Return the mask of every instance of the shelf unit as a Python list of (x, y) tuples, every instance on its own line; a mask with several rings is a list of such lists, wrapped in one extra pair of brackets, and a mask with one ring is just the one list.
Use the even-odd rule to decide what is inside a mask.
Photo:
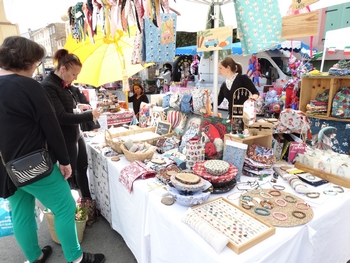
[(311, 117), (322, 119), (339, 121), (344, 122), (349, 122), (350, 119), (345, 119), (333, 117), (331, 116), (332, 106), (332, 101), (335, 95), (340, 89), (341, 87), (346, 86), (350, 86), (350, 76), (306, 76), (308, 75), (302, 77), (301, 81), (301, 85), (299, 107), (300, 110), (306, 113), (306, 105), (310, 103), (310, 100), (314, 100), (317, 94), (323, 92), (328, 89), (330, 90), (329, 95), (328, 103), (328, 107), (326, 115), (306, 114)]

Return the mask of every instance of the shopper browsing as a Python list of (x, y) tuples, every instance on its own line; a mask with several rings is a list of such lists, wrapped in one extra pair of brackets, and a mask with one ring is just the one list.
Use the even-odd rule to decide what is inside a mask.
[(64, 49), (60, 49), (55, 53), (53, 58), (57, 66), (41, 83), (44, 88), (49, 94), (52, 99), (57, 118), (64, 136), (72, 167), (72, 176), (69, 180), (72, 189), (77, 185), (81, 192), (82, 197), (87, 198), (91, 198), (88, 184), (87, 171), (88, 165), (87, 156), (85, 151), (86, 147), (81, 130), (79, 128), (79, 124), (98, 119), (101, 113), (96, 109), (90, 111), (90, 105), (86, 104), (78, 104), (71, 92), (70, 87), (71, 83), (76, 80), (82, 68), (82, 64), (78, 57)]

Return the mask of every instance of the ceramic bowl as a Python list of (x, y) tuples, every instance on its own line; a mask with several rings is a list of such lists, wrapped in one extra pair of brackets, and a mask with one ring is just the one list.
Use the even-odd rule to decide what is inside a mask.
[(210, 196), (210, 192), (206, 192), (198, 191), (192, 195), (182, 195), (177, 189), (168, 186), (168, 189), (170, 193), (175, 199), (177, 203), (183, 206), (190, 207), (192, 206), (201, 204), (208, 200), (209, 196)]

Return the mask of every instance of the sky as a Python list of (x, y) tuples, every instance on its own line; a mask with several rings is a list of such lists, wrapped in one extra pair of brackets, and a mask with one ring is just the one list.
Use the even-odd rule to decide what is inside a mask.
[[(83, 0), (79, 1), (75, 0), (0, 0), (4, 2), (6, 16), (9, 21), (13, 23), (18, 23), (20, 28), (20, 32), (23, 33), (27, 32), (29, 28), (32, 30), (38, 29), (46, 26), (47, 24), (57, 22), (63, 22), (61, 16), (66, 13), (69, 7), (74, 5), (78, 2), (82, 2)], [(204, 4), (189, 2), (185, 0), (169, 0), (170, 7), (171, 7), (180, 12), (181, 16), (178, 16), (177, 23), (177, 31), (185, 31), (194, 32), (205, 29), (206, 18), (207, 14), (208, 6)], [(222, 11), (226, 26), (231, 25), (236, 28), (236, 19), (234, 13), (234, 6), (233, 1), (222, 6)], [(318, 0), (320, 1), (310, 6), (311, 11), (331, 5), (349, 2), (348, 0)], [(277, 0), (283, 17), (287, 12), (292, 0)]]

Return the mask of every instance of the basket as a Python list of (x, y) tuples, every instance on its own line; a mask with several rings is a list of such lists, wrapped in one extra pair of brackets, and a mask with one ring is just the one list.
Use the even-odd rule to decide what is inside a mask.
[(120, 147), (125, 156), (126, 159), (131, 162), (136, 161), (142, 161), (146, 159), (152, 159), (153, 155), (156, 150), (156, 147), (153, 146), (148, 143), (145, 143), (145, 146), (147, 150), (144, 152), (132, 152), (128, 151), (126, 147), (122, 143)]
[[(54, 226), (54, 216), (52, 212), (44, 212), (45, 217), (46, 217), (49, 230), (50, 234), (52, 239), (55, 243), (60, 244), (60, 242), (56, 234)], [(86, 223), (88, 219), (88, 217), (86, 220), (82, 221), (74, 221), (76, 222), (77, 234), (79, 243), (81, 243), (83, 239), (84, 233), (86, 227)]]
[[(146, 132), (155, 132), (156, 128), (157, 127), (147, 127), (149, 128), (144, 128), (129, 130), (130, 131), (121, 132), (113, 134), (107, 129), (105, 131), (105, 143), (115, 151), (119, 153), (123, 153), (121, 146), (122, 145), (124, 141), (113, 141), (113, 138), (136, 134)], [(156, 145), (156, 142), (160, 139), (165, 137), (169, 137), (173, 136), (174, 132), (170, 132), (170, 133), (158, 136), (158, 137), (150, 139), (141, 140), (133, 141), (136, 142), (146, 142), (152, 145)]]

